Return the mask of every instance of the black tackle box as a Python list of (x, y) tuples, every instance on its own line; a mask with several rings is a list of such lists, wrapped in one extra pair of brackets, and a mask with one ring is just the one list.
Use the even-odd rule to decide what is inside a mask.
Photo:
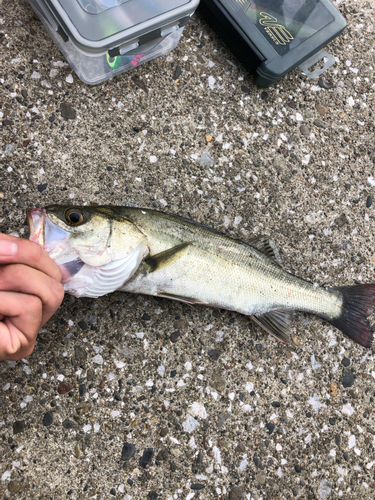
[[(330, 0), (201, 0), (199, 10), (203, 16), (219, 35), (250, 73), (255, 74), (255, 84), (261, 87), (268, 87), (298, 65), (303, 72), (312, 78), (316, 78), (335, 62), (334, 58), (323, 49), (327, 43), (339, 35), (346, 26), (346, 21)], [(323, 59), (323, 66), (310, 71), (309, 68)]]

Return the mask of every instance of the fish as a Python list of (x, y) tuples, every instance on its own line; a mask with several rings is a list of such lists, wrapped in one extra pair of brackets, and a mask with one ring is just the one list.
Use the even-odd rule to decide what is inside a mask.
[(331, 324), (357, 343), (367, 348), (371, 347), (373, 337), (368, 318), (375, 308), (375, 283), (327, 288), (300, 278), (285, 270), (275, 242), (267, 235), (257, 236), (247, 241), (231, 238), (213, 228), (186, 218), (150, 209), (120, 206), (72, 206), (52, 205), (45, 208), (28, 208), (27, 215), (31, 240), (42, 246), (61, 269), (63, 286), (66, 292), (76, 297), (99, 297), (117, 291), (162, 297), (190, 304), (195, 304), (234, 311), (247, 316), (269, 333), (284, 343), (290, 343), (291, 322), (295, 310), (315, 314)]

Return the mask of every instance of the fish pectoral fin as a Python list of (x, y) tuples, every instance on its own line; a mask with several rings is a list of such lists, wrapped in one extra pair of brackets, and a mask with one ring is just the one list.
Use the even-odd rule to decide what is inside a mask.
[(279, 252), (275, 242), (269, 236), (265, 235), (260, 235), (260, 236), (252, 238), (246, 241), (246, 243), (270, 258), (281, 267), (283, 268), (283, 263)]
[(289, 336), (290, 330), (291, 320), (294, 313), (293, 309), (281, 309), (277, 310), (274, 310), (264, 314), (257, 316), (253, 315), (250, 317), (266, 331), (274, 336), (279, 340), (284, 343), (290, 343), (291, 341), (290, 334)]
[(149, 272), (155, 272), (155, 271), (172, 264), (174, 262), (183, 254), (187, 247), (192, 243), (187, 242), (178, 245), (172, 248), (159, 253), (144, 260), (144, 261), (149, 267)]
[(202, 305), (209, 305), (207, 302), (192, 298), (181, 296), (175, 294), (171, 294), (162, 292), (158, 292), (157, 295), (158, 297), (170, 299), (182, 302), (191, 305), (197, 304)]

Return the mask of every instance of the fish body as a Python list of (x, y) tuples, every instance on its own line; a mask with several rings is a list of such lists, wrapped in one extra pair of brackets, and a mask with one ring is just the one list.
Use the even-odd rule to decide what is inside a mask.
[(145, 260), (135, 274), (121, 289), (126, 292), (180, 297), (195, 303), (199, 302), (210, 306), (233, 310), (246, 315), (259, 315), (277, 308), (294, 309), (321, 314), (334, 315), (338, 313), (342, 301), (338, 293), (328, 292), (296, 277), (288, 273), (274, 260), (252, 246), (186, 220), (157, 212), (134, 209), (128, 209), (125, 216), (132, 221), (146, 234), (151, 256), (176, 248), (176, 252), (169, 258), (153, 265), (151, 258)]
[(33, 209), (29, 210), (30, 238), (44, 246), (51, 256), (61, 267), (66, 291), (76, 296), (86, 296), (97, 297), (116, 290), (121, 291), (169, 298), (192, 304), (200, 304), (232, 310), (250, 316), (266, 330), (284, 342), (288, 342), (291, 317), (294, 310), (317, 314), (333, 324), (358, 343), (370, 347), (372, 339), (371, 329), (365, 319), (375, 304), (375, 285), (365, 285), (328, 289), (320, 287), (284, 271), (275, 243), (265, 235), (246, 242), (228, 237), (208, 227), (181, 217), (170, 215), (152, 210), (129, 207), (68, 207), (52, 206), (45, 209)]

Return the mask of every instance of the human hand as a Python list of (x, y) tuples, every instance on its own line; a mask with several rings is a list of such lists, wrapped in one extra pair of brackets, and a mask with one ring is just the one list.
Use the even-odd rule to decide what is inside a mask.
[(62, 302), (64, 295), (64, 290), (61, 284), (61, 273), (58, 267), (44, 250), (37, 244), (28, 240), (14, 237), (0, 233), (0, 360), (19, 360), (30, 355), (33, 351), (38, 331), (54, 313)]

